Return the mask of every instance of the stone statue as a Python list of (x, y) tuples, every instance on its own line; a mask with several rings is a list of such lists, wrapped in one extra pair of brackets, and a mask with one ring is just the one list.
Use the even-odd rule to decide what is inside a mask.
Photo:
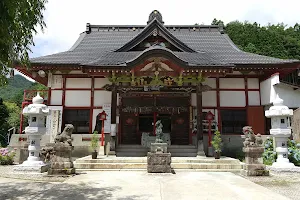
[(155, 124), (156, 129), (155, 134), (156, 132), (156, 138), (155, 143), (163, 143), (163, 134), (162, 130), (163, 126), (161, 122), (161, 120), (158, 120)]
[(57, 134), (57, 136), (56, 136), (54, 141), (56, 142), (54, 143), (59, 143), (59, 142), (63, 143), (67, 142), (71, 147), (72, 145), (72, 140), (71, 136), (74, 129), (74, 126), (71, 124), (66, 124), (66, 125), (62, 133)]
[(245, 136), (246, 137), (244, 142), (243, 143), (244, 147), (253, 147), (262, 146), (263, 142), (263, 141), (260, 134), (255, 135), (251, 126), (246, 126), (244, 127), (243, 128), (243, 132)]
[(43, 158), (44, 162), (49, 162), (51, 159), (52, 155), (56, 154), (55, 153), (53, 147), (47, 146), (45, 148), (44, 146), (41, 150), (41, 157)]
[(260, 134), (255, 135), (251, 126), (246, 126), (244, 127), (243, 128), (243, 132), (245, 136), (245, 141), (243, 142), (244, 148), (243, 146), (243, 151), (245, 154), (245, 164), (241, 172), (243, 175), (250, 176), (268, 176), (270, 171), (266, 170), (266, 166), (262, 163), (262, 155), (264, 151), (263, 142), (263, 141)]

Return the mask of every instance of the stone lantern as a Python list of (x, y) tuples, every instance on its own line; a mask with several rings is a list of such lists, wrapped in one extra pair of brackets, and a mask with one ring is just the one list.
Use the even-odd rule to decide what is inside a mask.
[(25, 128), (25, 133), (28, 134), (29, 145), (28, 147), (29, 155), (26, 161), (23, 162), (21, 166), (22, 167), (23, 167), (25, 171), (26, 169), (30, 170), (43, 172), (47, 169), (46, 165), (40, 158), (40, 142), (42, 137), (46, 132), (45, 122), (46, 118), (50, 113), (50, 111), (47, 107), (47, 106), (43, 104), (44, 100), (37, 92), (37, 96), (32, 99), (32, 104), (29, 105), (23, 109), (23, 114), (28, 116), (29, 124), (30, 125)]
[(277, 154), (277, 158), (276, 162), (273, 163), (272, 167), (279, 168), (287, 168), (294, 167), (294, 164), (289, 162), (288, 155), (288, 150), (287, 141), (288, 139), (291, 135), (290, 118), (293, 114), (293, 110), (288, 108), (287, 106), (283, 105), (283, 100), (279, 98), (278, 94), (277, 96), (269, 110), (265, 111), (265, 115), (267, 118), (271, 118), (271, 125), (270, 134), (274, 136), (275, 140), (275, 145)]

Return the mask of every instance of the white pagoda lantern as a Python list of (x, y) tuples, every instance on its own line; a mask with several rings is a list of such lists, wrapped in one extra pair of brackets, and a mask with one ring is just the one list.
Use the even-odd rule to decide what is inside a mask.
[(268, 111), (265, 111), (265, 115), (267, 118), (271, 118), (271, 125), (270, 134), (274, 136), (277, 155), (277, 160), (273, 163), (272, 167), (279, 168), (288, 168), (295, 167), (294, 164), (289, 162), (288, 155), (288, 148), (287, 141), (288, 139), (291, 135), (290, 118), (293, 114), (293, 110), (288, 108), (287, 106), (283, 105), (283, 100), (279, 98), (278, 94), (275, 100), (274, 100), (273, 104)]
[(25, 128), (25, 133), (28, 134), (29, 144), (28, 148), (29, 154), (27, 160), (23, 162), (22, 166), (25, 167), (31, 167), (33, 171), (34, 169), (43, 171), (43, 169), (42, 169), (45, 165), (45, 163), (41, 160), (39, 155), (40, 153), (40, 143), (42, 136), (46, 133), (46, 129), (45, 122), (46, 118), (50, 113), (50, 111), (47, 106), (43, 104), (44, 100), (37, 92), (37, 96), (32, 99), (32, 104), (29, 105), (23, 109), (23, 114), (28, 116), (29, 124), (30, 125)]

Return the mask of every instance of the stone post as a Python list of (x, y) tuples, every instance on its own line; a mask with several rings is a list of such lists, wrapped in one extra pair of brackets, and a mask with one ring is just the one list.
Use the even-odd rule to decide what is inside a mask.
[(290, 122), (289, 117), (293, 115), (293, 110), (288, 108), (287, 106), (283, 105), (283, 100), (278, 97), (278, 94), (275, 100), (274, 99), (273, 105), (269, 110), (265, 111), (265, 115), (267, 118), (271, 118), (271, 125), (270, 134), (274, 136), (276, 142), (275, 147), (276, 145), (277, 158), (276, 162), (273, 163), (272, 167), (279, 168), (288, 168), (295, 167), (294, 164), (289, 162), (288, 155), (288, 150), (287, 141), (291, 134)]
[(32, 104), (29, 105), (23, 109), (23, 114), (28, 116), (29, 118), (29, 126), (25, 128), (25, 132), (28, 136), (29, 144), (28, 149), (29, 155), (26, 161), (25, 161), (20, 165), (14, 168), (16, 170), (33, 171), (38, 172), (42, 172), (47, 171), (48, 167), (47, 166), (40, 158), (40, 141), (42, 137), (46, 132), (45, 122), (46, 116), (50, 114), (50, 110), (48, 109), (46, 105), (43, 104), (44, 100), (37, 92), (37, 96), (32, 99)]

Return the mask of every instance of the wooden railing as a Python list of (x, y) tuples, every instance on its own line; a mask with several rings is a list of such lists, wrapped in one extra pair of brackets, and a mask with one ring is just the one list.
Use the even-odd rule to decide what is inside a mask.
[(39, 91), (40, 96), (44, 98), (44, 100), (48, 100), (48, 90), (24, 90), (24, 94), (23, 101), (31, 101), (37, 94)]

